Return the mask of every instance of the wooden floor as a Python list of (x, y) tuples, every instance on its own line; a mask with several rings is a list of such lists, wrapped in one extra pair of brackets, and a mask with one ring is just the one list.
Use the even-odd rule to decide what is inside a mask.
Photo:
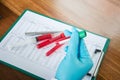
[[(88, 30), (102, 35), (110, 38), (111, 40), (110, 45), (101, 65), (100, 70), (97, 77), (97, 80), (120, 80), (120, 1), (118, 0), (25, 0), (27, 1), (21, 0), (16, 6), (15, 4), (19, 1), (15, 0), (2, 0), (2, 3), (0, 6), (0, 15), (4, 16), (2, 17), (4, 18), (0, 19), (0, 36), (2, 36), (9, 27), (23, 11), (25, 9), (31, 9), (54, 18), (56, 18), (69, 23)], [(0, 80), (16, 80), (14, 79), (21, 80), (32, 80), (34, 79), (30, 77), (25, 75), (24, 74), (5, 66), (6, 65), (0, 64)], [(9, 8), (4, 7), (2, 4), (3, 4)]]

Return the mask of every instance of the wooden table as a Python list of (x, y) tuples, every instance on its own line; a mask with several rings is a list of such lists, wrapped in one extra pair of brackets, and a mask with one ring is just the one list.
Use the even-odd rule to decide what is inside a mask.
[[(24, 10), (25, 9), (30, 9), (36, 11), (54, 18), (56, 18), (58, 19), (85, 29), (102, 35), (110, 38), (111, 40), (111, 42), (108, 50), (105, 56), (99, 71), (97, 78), (97, 80), (119, 80), (120, 78), (120, 1), (118, 0), (1, 0), (0, 9), (0, 15), (4, 16), (2, 17), (4, 18), (0, 20), (0, 36), (2, 36), (9, 27), (15, 20)], [(32, 80), (34, 79), (22, 73), (5, 66), (5, 65), (0, 64), (0, 79), (3, 80)]]

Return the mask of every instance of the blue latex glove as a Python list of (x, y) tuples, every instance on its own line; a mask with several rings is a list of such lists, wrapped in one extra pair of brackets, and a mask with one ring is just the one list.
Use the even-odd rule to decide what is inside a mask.
[[(85, 45), (84, 40), (79, 38), (78, 31), (74, 29), (73, 30), (71, 36), (70, 42), (66, 52), (68, 53), (66, 55), (60, 64), (57, 70), (56, 75), (56, 79), (61, 80), (81, 80), (89, 71), (92, 67), (93, 65), (93, 63), (90, 57), (87, 49)], [(65, 31), (65, 34), (68, 35), (71, 33), (69, 31)]]

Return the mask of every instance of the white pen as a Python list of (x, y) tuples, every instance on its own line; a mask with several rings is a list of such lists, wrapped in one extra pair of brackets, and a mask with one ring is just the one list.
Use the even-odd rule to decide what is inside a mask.
[(63, 31), (42, 31), (40, 32), (25, 32), (25, 35), (30, 36), (38, 35), (50, 33), (51, 34), (59, 33)]

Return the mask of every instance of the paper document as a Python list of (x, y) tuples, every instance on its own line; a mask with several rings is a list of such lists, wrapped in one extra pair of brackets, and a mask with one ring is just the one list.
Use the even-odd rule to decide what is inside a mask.
[[(5, 37), (3, 39), (0, 44), (0, 60), (6, 62), (10, 64), (26, 71), (43, 78), (47, 80), (50, 80), (55, 77), (55, 75), (57, 68), (62, 60), (66, 54), (64, 51), (64, 48), (67, 44), (63, 46), (59, 49), (55, 51), (55, 53), (47, 57), (46, 57), (45, 53), (52, 48), (55, 44), (51, 44), (40, 49), (38, 49), (36, 48), (36, 44), (31, 44), (20, 47), (9, 48), (11, 47), (9, 46), (16, 44), (29, 38), (31, 37), (25, 35), (25, 32), (31, 32), (56, 31), (63, 31), (67, 29), (71, 31), (72, 27), (72, 26), (59, 22), (49, 18), (42, 15), (37, 14), (28, 10), (24, 13), (24, 14)], [(96, 48), (102, 50), (103, 50), (104, 47), (107, 40), (106, 38), (99, 36), (89, 32), (87, 32), (87, 37), (84, 38), (87, 48), (94, 63), (94, 65), (92, 69), (91, 69), (89, 73), (90, 73), (93, 75), (95, 70), (101, 54), (94, 54), (94, 52)], [(87, 75), (82, 79), (85, 80), (90, 80), (91, 78), (91, 76), (87, 76)], [(78, 30), (80, 30), (79, 28)]]

